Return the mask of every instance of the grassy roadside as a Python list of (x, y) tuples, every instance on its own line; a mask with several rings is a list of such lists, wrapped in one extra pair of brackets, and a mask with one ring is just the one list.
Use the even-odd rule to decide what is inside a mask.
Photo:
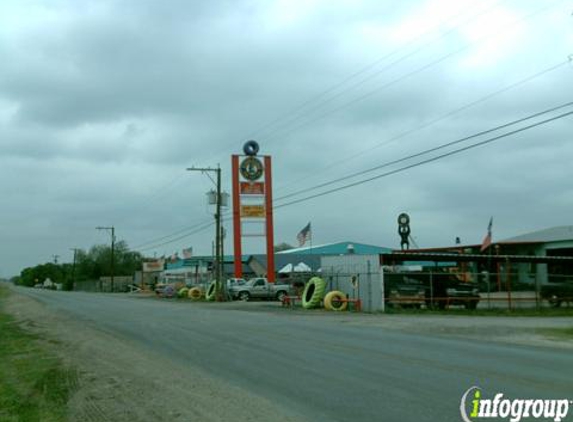
[(7, 422), (58, 422), (67, 420), (67, 402), (77, 378), (75, 371), (64, 368), (60, 360), (47, 350), (38, 336), (25, 332), (2, 310), (10, 292), (6, 288), (0, 286), (0, 420)]
[(495, 309), (486, 309), (468, 310), (461, 308), (453, 308), (446, 310), (413, 309), (387, 308), (385, 314), (406, 315), (444, 315), (453, 316), (457, 315), (464, 316), (471, 316), (526, 317), (573, 317), (573, 307), (563, 307), (559, 308), (545, 308), (537, 309), (533, 308), (519, 309), (514, 309), (510, 310), (501, 308)]
[(557, 328), (545, 329), (539, 330), (539, 332), (549, 338), (557, 340), (573, 340), (573, 327), (568, 328)]

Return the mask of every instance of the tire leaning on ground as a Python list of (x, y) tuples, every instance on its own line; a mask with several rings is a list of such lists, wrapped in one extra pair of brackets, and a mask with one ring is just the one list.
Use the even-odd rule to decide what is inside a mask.
[(306, 309), (310, 309), (314, 308), (319, 307), (321, 301), (324, 296), (326, 285), (325, 281), (318, 277), (312, 277), (306, 284), (303, 292), (302, 299), (302, 307)]
[(193, 300), (200, 300), (203, 295), (203, 294), (202, 290), (198, 287), (192, 287), (188, 292), (188, 297)]
[(216, 296), (216, 281), (212, 281), (209, 286), (206, 292), (205, 297), (207, 301), (214, 301)]
[(345, 311), (349, 303), (341, 301), (346, 299), (346, 295), (340, 291), (332, 291), (327, 293), (324, 299), (324, 305), (325, 309), (329, 310), (338, 311)]
[(186, 287), (184, 287), (178, 290), (177, 296), (180, 298), (186, 298), (188, 295), (188, 291), (190, 290)]

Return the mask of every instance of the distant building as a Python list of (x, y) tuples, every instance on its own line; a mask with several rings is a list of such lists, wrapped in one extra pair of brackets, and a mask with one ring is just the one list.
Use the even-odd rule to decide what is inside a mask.
[[(573, 257), (573, 226), (559, 226), (531, 232), (497, 242), (493, 246), (496, 253), (498, 248), (500, 254), (530, 255), (533, 256), (552, 256)], [(573, 265), (569, 263), (550, 263), (543, 265), (536, 265), (519, 264), (519, 275), (520, 280), (534, 281), (536, 275), (542, 283), (548, 281), (560, 281), (560, 279), (573, 277)], [(500, 245), (497, 249), (495, 245)]]
[(392, 249), (384, 247), (349, 241), (330, 243), (308, 246), (286, 250), (275, 253), (276, 256), (292, 254), (301, 255), (315, 255), (319, 256), (332, 255), (343, 255), (347, 254), (366, 255), (372, 255), (385, 253), (393, 251)]
[[(495, 242), (485, 251), (481, 253), (481, 244), (451, 246), (410, 250), (414, 252), (428, 253), (435, 252), (486, 255), (515, 255), (536, 257), (573, 257), (573, 226), (559, 226), (527, 233)], [(512, 281), (530, 285), (565, 280), (573, 278), (573, 264), (568, 262), (532, 263), (502, 263), (495, 266), (489, 266), (483, 262), (479, 265), (469, 264), (463, 266), (462, 271), (476, 274), (484, 270), (494, 273), (502, 273), (498, 278), (498, 282), (505, 282), (508, 275)], [(433, 263), (424, 263), (430, 265)]]

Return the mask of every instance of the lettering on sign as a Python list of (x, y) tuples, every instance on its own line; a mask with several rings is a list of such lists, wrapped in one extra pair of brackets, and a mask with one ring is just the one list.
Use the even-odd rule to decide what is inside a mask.
[(264, 205), (241, 205), (241, 217), (248, 218), (264, 218), (265, 216), (265, 209)]
[(241, 182), (240, 185), (240, 194), (245, 195), (264, 195), (264, 183), (260, 182), (248, 183), (250, 182)]

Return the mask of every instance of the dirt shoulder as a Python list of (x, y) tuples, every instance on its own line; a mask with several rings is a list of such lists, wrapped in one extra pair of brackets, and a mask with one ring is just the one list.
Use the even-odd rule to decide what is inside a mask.
[(13, 293), (4, 309), (14, 317), (19, 326), (30, 332), (40, 334), (64, 362), (66, 366), (76, 368), (78, 376), (76, 388), (68, 403), (69, 420), (86, 422), (191, 421), (211, 422), (216, 421), (256, 421), (275, 422), (304, 420), (297, 415), (287, 415), (266, 399), (255, 396), (211, 377), (197, 368), (175, 365), (150, 352), (143, 351), (137, 345), (96, 328), (87, 323), (73, 320), (68, 315), (51, 310), (33, 299)]
[[(74, 319), (67, 314), (55, 311), (26, 296), (14, 292), (5, 308), (15, 319), (19, 326), (30, 332), (39, 334), (59, 357), (77, 374), (74, 391), (68, 403), (69, 420), (86, 422), (189, 421), (260, 421), (269, 422), (306, 420), (300, 415), (292, 414), (266, 399), (252, 394), (212, 377), (200, 368), (175, 364), (169, 359), (145, 350), (140, 345), (102, 330), (88, 322)], [(342, 324), (379, 327), (383, 329), (425, 335), (478, 339), (482, 342), (495, 342), (544, 347), (573, 349), (573, 336), (558, 334), (573, 327), (573, 317), (480, 317), (445, 315), (397, 315), (336, 313), (321, 311), (307, 311), (283, 309), (279, 304), (263, 303), (195, 304), (212, 309), (216, 306), (223, 312), (227, 309), (264, 312), (287, 317), (327, 319)]]

